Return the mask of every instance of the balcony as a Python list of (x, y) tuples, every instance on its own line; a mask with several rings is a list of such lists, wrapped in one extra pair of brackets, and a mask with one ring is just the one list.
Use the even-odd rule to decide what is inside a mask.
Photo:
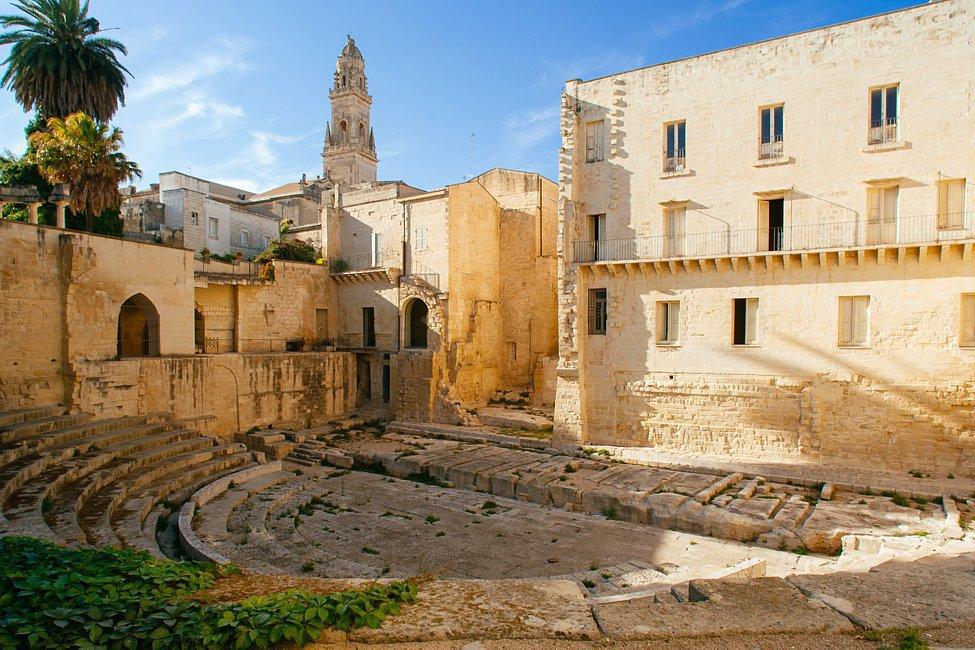
[(663, 154), (664, 162), (663, 169), (664, 173), (669, 173), (682, 172), (686, 170), (686, 151), (684, 148), (664, 150)]
[(327, 266), (334, 280), (340, 284), (359, 283), (395, 283), (395, 277), (399, 275), (399, 269), (393, 265), (397, 263), (392, 252), (381, 251), (377, 253), (371, 252), (341, 255), (327, 259)]
[(210, 284), (262, 284), (274, 281), (273, 263), (261, 263), (241, 260), (239, 261), (229, 262), (201, 256), (202, 257), (194, 257), (194, 276), (198, 282), (198, 286)]
[(780, 159), (784, 157), (784, 140), (782, 134), (766, 138), (759, 139), (758, 155), (759, 159), (764, 161), (768, 161)]
[(888, 145), (898, 142), (898, 118), (892, 117), (871, 121), (869, 125), (868, 134), (868, 144), (872, 146), (879, 145)]
[(887, 219), (883, 218), (841, 222), (793, 225), (777, 228), (730, 230), (688, 234), (681, 236), (653, 236), (601, 241), (578, 241), (573, 243), (573, 263), (628, 262), (735, 256), (782, 252), (841, 250), (874, 247), (891, 247), (924, 244), (948, 244), (975, 239), (975, 212), (954, 214), (928, 215)]

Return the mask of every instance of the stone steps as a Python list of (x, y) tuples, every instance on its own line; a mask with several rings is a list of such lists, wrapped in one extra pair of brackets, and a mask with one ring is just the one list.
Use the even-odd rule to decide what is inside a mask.
[[(146, 424), (110, 430), (92, 437), (64, 442), (57, 446), (41, 453), (29, 455), (8, 466), (0, 477), (0, 508), (12, 494), (32, 478), (71, 459), (86, 455), (92, 450), (106, 462), (117, 456), (156, 444), (155, 435), (169, 431), (172, 425), (166, 424)], [(104, 453), (98, 454), (97, 449), (102, 449)]]
[(218, 548), (231, 539), (232, 535), (245, 532), (232, 530), (231, 520), (236, 510), (255, 495), (282, 483), (295, 480), (294, 472), (282, 470), (268, 475), (261, 476), (231, 488), (199, 509), (201, 525), (196, 531), (200, 538)]
[(7, 446), (31, 438), (36, 438), (41, 434), (57, 430), (61, 430), (90, 420), (90, 416), (83, 413), (64, 415), (55, 415), (42, 418), (22, 421), (15, 424), (7, 425), (0, 430), (0, 445)]
[[(185, 480), (183, 476), (167, 482), (166, 487), (176, 489), (163, 495), (150, 488), (149, 493), (131, 496), (114, 511), (111, 520), (112, 527), (118, 537), (124, 545), (145, 550), (156, 557), (166, 557), (156, 540), (154, 525), (151, 537), (145, 527), (146, 520), (163, 498), (180, 493), (182, 497), (179, 501), (184, 501), (195, 492), (205, 485), (246, 468), (257, 465), (249, 453), (238, 454), (237, 460), (231, 463), (228, 458), (194, 471), (191, 477)], [(215, 470), (214, 465), (220, 468)]]
[(12, 425), (18, 424), (30, 420), (35, 420), (59, 416), (63, 414), (65, 409), (63, 405), (59, 404), (50, 404), (48, 405), (41, 405), (8, 411), (4, 412), (0, 412), (0, 430)]

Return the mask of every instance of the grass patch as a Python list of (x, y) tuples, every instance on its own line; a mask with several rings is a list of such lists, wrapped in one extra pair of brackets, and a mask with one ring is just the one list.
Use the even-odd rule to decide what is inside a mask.
[(601, 512), (604, 517), (611, 520), (619, 520), (619, 515), (614, 507), (607, 507), (603, 508)]
[(428, 524), (433, 524), (439, 521), (440, 519), (439, 517), (432, 515), (427, 515), (429, 516), (425, 517), (425, 522)]
[(596, 587), (596, 583), (593, 580), (589, 579), (584, 579), (583, 581), (582, 579), (582, 584), (588, 589), (593, 589)]
[(303, 645), (317, 640), (327, 627), (349, 630), (367, 626), (377, 629), (388, 616), (399, 613), (401, 605), (416, 600), (416, 583), (402, 582), (328, 594), (318, 594), (297, 590), (257, 596), (233, 603), (205, 603), (192, 597), (212, 587), (218, 578), (236, 571), (235, 567), (153, 559), (148, 553), (107, 547), (98, 549), (70, 549), (32, 538), (4, 537), (0, 543), (0, 639), (0, 647), (221, 648), (264, 648), (279, 644)]
[(902, 507), (910, 507), (909, 500), (905, 496), (895, 493), (891, 498), (890, 496), (892, 502), (896, 505)]
[(903, 628), (901, 629), (893, 629), (878, 631), (868, 631), (864, 632), (864, 638), (870, 641), (877, 643), (882, 650), (924, 650), (931, 647), (929, 643), (924, 639), (920, 630), (916, 628)]

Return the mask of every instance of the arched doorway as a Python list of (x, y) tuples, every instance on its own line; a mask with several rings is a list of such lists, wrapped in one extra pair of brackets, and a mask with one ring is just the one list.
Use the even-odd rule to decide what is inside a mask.
[(205, 322), (204, 317), (199, 309), (194, 309), (194, 337), (195, 349), (197, 353), (205, 353)]
[(406, 311), (406, 337), (407, 347), (412, 348), (427, 348), (428, 344), (428, 308), (422, 300), (414, 298), (407, 304)]
[(129, 298), (121, 305), (118, 321), (118, 354), (119, 358), (134, 357), (159, 356), (159, 316), (157, 310), (149, 299), (140, 293)]

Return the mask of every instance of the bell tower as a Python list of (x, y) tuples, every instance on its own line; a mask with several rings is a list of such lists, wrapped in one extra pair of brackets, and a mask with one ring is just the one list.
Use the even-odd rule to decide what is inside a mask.
[(347, 42), (338, 58), (332, 86), (329, 92), (331, 107), (331, 119), (326, 125), (323, 153), (325, 177), (337, 182), (352, 185), (376, 180), (377, 158), (374, 138), (370, 117), (372, 99), (368, 92), (363, 55), (351, 36), (347, 36)]

